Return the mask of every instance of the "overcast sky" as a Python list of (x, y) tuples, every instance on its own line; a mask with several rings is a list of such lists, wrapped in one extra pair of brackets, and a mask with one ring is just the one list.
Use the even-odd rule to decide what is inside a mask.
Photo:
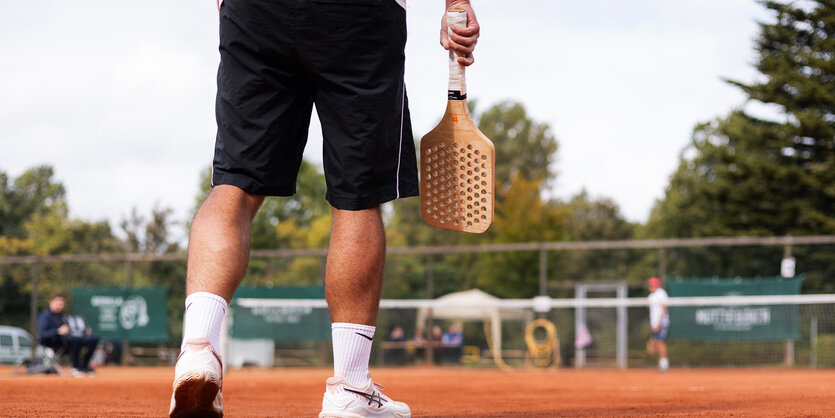
[[(200, 172), (211, 163), (215, 132), (214, 111), (215, 77), (219, 56), (217, 50), (217, 13), (214, 1), (18, 1), (0, 0), (0, 163), (0, 169), (14, 177), (35, 165), (50, 164), (66, 188), (71, 215), (88, 221), (109, 220), (114, 227), (136, 207), (146, 215), (154, 204), (174, 208), (177, 220), (189, 218), (198, 189)], [(521, 102), (535, 121), (548, 123), (559, 144), (553, 195), (566, 200), (584, 188), (594, 197), (611, 197), (630, 221), (645, 222), (655, 201), (661, 197), (695, 124), (718, 117), (746, 103), (743, 94), (720, 79), (724, 77), (750, 82), (755, 79), (753, 42), (758, 32), (757, 21), (770, 18), (754, 0), (642, 0), (522, 1), (480, 0), (473, 2), (483, 31), (475, 53), (476, 63), (467, 72), (469, 96), (477, 100), (480, 110), (505, 99)], [(431, 130), (443, 112), (446, 98), (447, 60), (437, 40), (442, 0), (408, 0), (407, 86), (416, 138)], [(310, 161), (321, 162), (321, 135), (314, 119), (306, 155)]]

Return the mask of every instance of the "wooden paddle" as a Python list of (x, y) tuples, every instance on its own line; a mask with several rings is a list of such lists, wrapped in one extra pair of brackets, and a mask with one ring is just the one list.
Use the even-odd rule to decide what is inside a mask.
[[(464, 69), (457, 61), (457, 56), (450, 48), (449, 59), (449, 77), (448, 100), (445, 114), (437, 126), (423, 137), (420, 144), (421, 210), (424, 220), (432, 227), (482, 234), (492, 224), (494, 212), (494, 178), (495, 150), (493, 144), (475, 125), (468, 110)], [(447, 14), (448, 27), (467, 24), (466, 11), (450, 10)]]

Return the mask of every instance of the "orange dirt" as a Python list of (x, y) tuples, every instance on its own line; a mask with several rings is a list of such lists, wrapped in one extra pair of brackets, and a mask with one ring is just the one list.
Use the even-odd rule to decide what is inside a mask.
[[(561, 370), (556, 372), (520, 371), (507, 373), (495, 370), (476, 370), (464, 368), (409, 368), (372, 369), (375, 380), (387, 385), (386, 394), (411, 405), (414, 416), (487, 416), (491, 417), (660, 415), (703, 416), (835, 416), (835, 370), (747, 369), (706, 369), (672, 370), (664, 374), (651, 370)], [(10, 367), (1, 367), (0, 372), (0, 416), (163, 416), (168, 412), (173, 368), (101, 368), (96, 377), (23, 376), (13, 375)], [(327, 369), (245, 369), (228, 372), (224, 379), (224, 400), (226, 417), (261, 416), (315, 416), (319, 412), (325, 380), (331, 371)]]

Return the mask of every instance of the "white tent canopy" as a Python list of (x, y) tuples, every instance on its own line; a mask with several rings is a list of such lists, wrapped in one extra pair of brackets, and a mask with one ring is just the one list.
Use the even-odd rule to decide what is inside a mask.
[(511, 309), (500, 309), (494, 306), (485, 306), (492, 302), (500, 299), (478, 289), (469, 290), (447, 294), (436, 299), (444, 305), (449, 304), (449, 306), (441, 306), (434, 308), (419, 308), (417, 322), (418, 326), (423, 327), (431, 311), (432, 318), (458, 322), (473, 321), (483, 321), (490, 324), (490, 336), (494, 360), (499, 367), (507, 367), (501, 357), (501, 321), (506, 320), (519, 320), (527, 322), (531, 319), (531, 314), (523, 310)]

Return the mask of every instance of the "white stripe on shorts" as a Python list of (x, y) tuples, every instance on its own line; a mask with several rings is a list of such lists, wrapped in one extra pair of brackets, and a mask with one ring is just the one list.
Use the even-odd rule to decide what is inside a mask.
[(396, 175), (396, 198), (400, 198), (399, 181), (399, 177), (401, 161), (402, 153), (403, 130), (403, 126), (405, 109), (405, 81), (402, 86), (403, 92), (401, 102), (401, 113), (400, 130), (400, 134), (398, 154), (398, 159)]

